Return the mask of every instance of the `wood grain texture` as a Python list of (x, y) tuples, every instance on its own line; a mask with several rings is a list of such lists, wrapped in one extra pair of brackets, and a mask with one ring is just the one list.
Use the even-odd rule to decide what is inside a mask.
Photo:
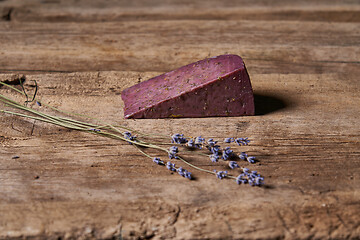
[[(107, 123), (122, 124), (151, 133), (169, 134), (180, 132), (192, 136), (200, 135), (221, 140), (226, 136), (249, 137), (252, 141), (248, 147), (233, 147), (236, 152), (247, 151), (260, 160), (253, 166), (241, 161), (241, 166), (257, 170), (265, 177), (266, 187), (260, 188), (238, 185), (231, 180), (218, 180), (214, 176), (194, 170), (195, 181), (188, 181), (154, 164), (126, 143), (60, 128), (36, 121), (1, 114), (0, 126), (0, 238), (7, 239), (97, 239), (101, 238), (154, 239), (360, 239), (360, 93), (360, 49), (359, 1), (195, 1), (103, 1), (6, 1), (0, 1), (0, 12), (3, 16), (0, 22), (0, 81), (11, 81), (25, 73), (25, 88), (34, 91), (33, 80), (39, 84), (38, 97), (43, 101), (67, 111), (96, 116)], [(124, 120), (120, 94), (123, 89), (161, 73), (203, 58), (224, 53), (238, 54), (243, 57), (249, 72), (255, 95), (256, 115), (251, 117), (225, 118), (138, 120)], [(183, 153), (191, 162), (206, 169), (227, 170), (224, 162), (212, 163), (206, 158)], [(14, 93), (2, 87), (0, 93), (21, 100)], [(33, 104), (34, 108), (49, 112), (46, 108)]]

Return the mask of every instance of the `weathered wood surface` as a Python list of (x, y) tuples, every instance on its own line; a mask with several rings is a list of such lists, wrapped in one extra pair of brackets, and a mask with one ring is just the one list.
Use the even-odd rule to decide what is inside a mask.
[[(236, 185), (232, 180), (218, 180), (214, 176), (193, 170), (196, 180), (188, 181), (155, 165), (129, 145), (113, 140), (68, 130), (31, 120), (1, 114), (0, 130), (0, 238), (111, 238), (196, 239), (315, 238), (360, 239), (360, 233), (360, 80), (360, 6), (358, 1), (200, 1), (135, 1), (131, 3), (112, 1), (6, 1), (0, 1), (0, 26), (0, 80), (13, 80), (16, 74), (26, 74), (26, 89), (33, 90), (32, 79), (38, 82), (40, 99), (64, 110), (96, 116), (107, 122), (124, 124), (149, 133), (199, 135), (221, 139), (226, 136), (249, 137), (252, 141), (251, 146), (235, 148), (238, 152), (246, 150), (259, 158), (260, 162), (254, 165), (242, 164), (260, 172), (266, 178), (266, 188), (256, 188)], [(141, 120), (124, 120), (120, 95), (122, 89), (160, 73), (203, 58), (224, 53), (240, 54), (246, 62), (256, 96), (257, 115), (252, 117), (230, 118)], [(209, 170), (226, 168), (224, 163), (213, 164), (207, 158), (186, 156), (194, 163)], [(0, 87), (0, 93), (15, 97), (12, 92)]]

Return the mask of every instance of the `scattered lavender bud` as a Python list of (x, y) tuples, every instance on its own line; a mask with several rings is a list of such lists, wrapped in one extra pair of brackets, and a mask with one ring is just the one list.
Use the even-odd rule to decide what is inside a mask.
[(42, 104), (40, 102), (36, 101), (36, 103), (38, 106), (42, 106)]
[(161, 160), (159, 159), (161, 158), (155, 157), (153, 160), (153, 162), (159, 165), (165, 165), (165, 163)]
[(169, 161), (169, 163), (168, 161), (166, 165), (167, 169), (169, 169), (171, 171), (176, 171), (175, 164), (174, 164)]
[(216, 177), (220, 179), (222, 179), (226, 177), (227, 175), (227, 171), (218, 171), (218, 173), (215, 169), (214, 172), (216, 173)]
[(12, 159), (16, 159), (20, 158), (20, 157), (16, 155), (17, 156), (13, 156)]
[(170, 146), (169, 153), (169, 158), (171, 159), (175, 158), (175, 159), (179, 158), (175, 155), (178, 153), (178, 148), (176, 146), (172, 146), (171, 148)]
[(239, 155), (239, 157), (241, 160), (247, 160), (245, 159), (249, 156), (244, 152), (240, 152), (242, 153)]
[(234, 142), (234, 138), (225, 138), (224, 141), (225, 143), (229, 143)]
[(243, 168), (243, 173), (247, 174), (249, 170), (248, 168)]
[(219, 155), (217, 154), (213, 154), (209, 156), (211, 161), (213, 162), (217, 162), (219, 158)]
[[(128, 139), (132, 141), (135, 141), (136, 140), (136, 136), (131, 136), (133, 135), (129, 132), (124, 132), (123, 135), (126, 139)], [(127, 143), (131, 144), (133, 143), (129, 142)]]
[(222, 157), (224, 160), (228, 160), (232, 156), (233, 152), (234, 151), (230, 150), (230, 147), (226, 147), (223, 151), (222, 153)]
[(186, 178), (191, 179), (192, 177), (191, 178), (191, 173), (181, 167), (180, 166), (177, 170), (178, 174)]
[(183, 134), (175, 134), (171, 136), (172, 140), (171, 142), (173, 143), (182, 144), (186, 143), (187, 141), (187, 140), (184, 136)]
[(234, 140), (236, 141), (235, 142), (239, 145), (249, 145), (247, 144), (251, 141), (247, 139), (249, 138), (238, 138)]
[(253, 163), (257, 162), (255, 161), (255, 157), (251, 156), (247, 158), (247, 160), (248, 162), (253, 164)]
[(229, 166), (231, 169), (238, 168), (239, 168), (239, 165), (236, 163), (238, 162), (232, 161), (229, 162)]

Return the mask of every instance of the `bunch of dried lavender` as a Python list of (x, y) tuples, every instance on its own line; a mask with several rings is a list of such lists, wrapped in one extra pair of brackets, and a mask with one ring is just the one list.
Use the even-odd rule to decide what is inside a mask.
[[(181, 134), (175, 134), (170, 137), (172, 146), (168, 148), (161, 147), (164, 143), (157, 144), (152, 141), (146, 141), (146, 137), (153, 137), (123, 126), (116, 126), (109, 124), (94, 124), (64, 117), (56, 116), (44, 113), (27, 106), (28, 102), (35, 101), (38, 106), (43, 106), (48, 107), (58, 112), (74, 116), (80, 115), (65, 112), (50, 106), (36, 99), (36, 91), (31, 101), (28, 100), (28, 96), (25, 91), (24, 87), (21, 85), (23, 92), (17, 89), (0, 81), (1, 84), (10, 88), (26, 97), (25, 106), (1, 94), (0, 95), (0, 101), (5, 105), (21, 111), (19, 112), (10, 111), (0, 108), (0, 112), (13, 115), (37, 120), (75, 130), (82, 131), (128, 142), (139, 150), (143, 154), (147, 157), (153, 160), (155, 164), (166, 166), (168, 170), (176, 172), (181, 176), (188, 179), (193, 179), (192, 174), (182, 167), (176, 167), (175, 163), (163, 161), (158, 157), (151, 156), (145, 152), (145, 149), (150, 148), (159, 150), (167, 153), (168, 157), (176, 161), (180, 161), (197, 170), (212, 174), (221, 179), (226, 178), (235, 179), (238, 184), (242, 183), (244, 184), (248, 183), (252, 186), (259, 186), (263, 184), (263, 178), (255, 170), (249, 173), (249, 169), (240, 167), (235, 159), (246, 160), (252, 164), (256, 162), (255, 157), (249, 156), (244, 152), (236, 155), (233, 150), (229, 147), (222, 148), (215, 140), (211, 138), (206, 141), (203, 137), (199, 136), (194, 138), (188, 138)], [(220, 158), (224, 161), (233, 160), (228, 162), (228, 165), (231, 170), (238, 168), (243, 171), (238, 177), (228, 174), (228, 171), (212, 171), (198, 167), (185, 160), (179, 153), (179, 147), (174, 145), (178, 145), (183, 148), (189, 148), (193, 150), (208, 150), (210, 154), (205, 154), (213, 162), (217, 162)], [(224, 143), (230, 143), (234, 142), (240, 146), (250, 144), (249, 138), (225, 138)], [(96, 119), (86, 116), (82, 116), (87, 118)], [(143, 140), (139, 136), (145, 137)], [(37, 85), (35, 81), (36, 87), (37, 92)]]

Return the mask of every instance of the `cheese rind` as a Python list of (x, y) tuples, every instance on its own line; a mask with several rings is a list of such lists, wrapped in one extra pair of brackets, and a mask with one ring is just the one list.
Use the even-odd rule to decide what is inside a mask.
[(175, 70), (155, 77), (135, 85), (124, 90), (121, 95), (125, 105), (124, 112), (125, 118), (163, 118), (186, 117), (204, 117), (227, 116), (235, 116), (254, 115), (255, 111), (253, 93), (249, 77), (243, 61), (238, 55), (222, 55), (215, 57), (206, 59), (181, 67)]

